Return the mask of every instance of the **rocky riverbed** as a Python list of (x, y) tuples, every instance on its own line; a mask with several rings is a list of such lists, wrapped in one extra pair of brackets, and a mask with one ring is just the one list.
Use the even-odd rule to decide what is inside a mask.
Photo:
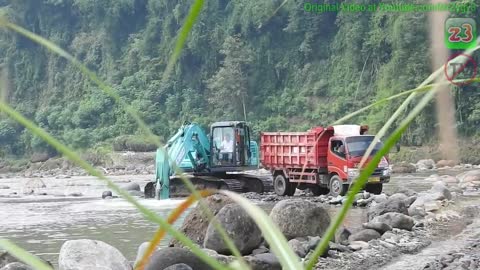
[[(318, 261), (317, 269), (436, 269), (461, 267), (467, 264), (473, 270), (478, 260), (474, 252), (479, 248), (476, 244), (478, 216), (480, 173), (473, 165), (467, 170), (464, 166), (440, 171), (435, 167), (425, 169), (420, 173), (394, 175), (390, 184), (385, 186), (385, 194), (375, 195), (364, 192), (357, 195), (355, 206), (349, 214), (336, 238), (331, 241), (329, 251)], [(1, 237), (10, 239), (53, 264), (56, 269), (73, 269), (84, 264), (82, 269), (95, 269), (88, 263), (93, 261), (110, 269), (130, 269), (138, 254), (136, 249), (153, 235), (156, 226), (144, 220), (139, 213), (121, 199), (102, 199), (102, 194), (106, 189), (105, 185), (88, 176), (47, 176), (41, 177), (5, 177), (0, 180), (0, 205), (4, 210), (0, 215)], [(326, 226), (341, 206), (343, 199), (326, 196), (315, 197), (298, 189), (295, 197), (280, 197), (273, 194), (243, 194), (248, 198), (265, 209), (288, 237), (289, 244), (302, 259), (308, 258), (323, 234)], [(263, 241), (261, 235), (249, 218), (238, 207), (228, 206), (228, 200), (211, 197), (211, 207), (228, 230), (242, 236), (234, 242), (241, 248), (246, 260), (256, 269), (279, 269), (278, 261)], [(194, 208), (179, 220), (180, 228), (211, 255), (226, 263), (233, 259), (219, 241), (218, 236), (198, 210)], [(184, 269), (199, 269), (190, 253), (180, 248), (177, 242), (166, 238), (151, 265), (166, 263), (165, 257), (169, 258), (169, 263), (185, 262)], [(134, 195), (140, 196), (144, 186), (153, 175), (122, 175), (110, 177)], [(139, 198), (140, 201), (164, 216), (182, 200), (155, 201)], [(418, 254), (442, 244), (453, 248), (441, 250), (440, 257), (427, 257)], [(109, 261), (101, 259), (106, 256), (114, 256)], [(402, 267), (402, 261), (414, 262)], [(448, 241), (454, 241), (457, 245), (447, 245)], [(0, 263), (4, 267), (9, 259)], [(180, 254), (177, 259), (171, 254)], [(77, 256), (90, 259), (80, 260)], [(102, 252), (90, 252), (97, 249)]]

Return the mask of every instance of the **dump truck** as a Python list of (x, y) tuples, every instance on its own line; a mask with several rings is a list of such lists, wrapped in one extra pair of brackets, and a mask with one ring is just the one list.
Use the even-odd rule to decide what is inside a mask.
[[(374, 135), (367, 135), (368, 126), (352, 125), (339, 125), (326, 127), (315, 127), (305, 132), (261, 132), (260, 137), (260, 161), (264, 168), (269, 170), (272, 174), (274, 191), (279, 195), (293, 195), (296, 189), (309, 189), (314, 195), (329, 194), (334, 196), (345, 195), (351, 183), (358, 177), (361, 170), (360, 163), (367, 149), (374, 139)], [(390, 176), (388, 157), (384, 155), (365, 186), (366, 191), (378, 194), (382, 193), (383, 184), (389, 182)], [(364, 163), (364, 167), (371, 158), (382, 146), (382, 142), (376, 142), (370, 155)]]

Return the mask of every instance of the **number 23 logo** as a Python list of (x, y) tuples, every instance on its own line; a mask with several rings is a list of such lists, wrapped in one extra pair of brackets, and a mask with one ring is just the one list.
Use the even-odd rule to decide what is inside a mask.
[[(466, 23), (461, 25), (461, 29), (460, 27), (453, 26), (448, 28), (448, 33), (450, 33), (449, 40), (451, 42), (463, 42), (467, 43), (471, 41), (473, 38), (472, 30), (473, 28), (471, 24)], [(465, 35), (465, 37), (460, 37), (458, 36), (461, 32), (463, 28)]]

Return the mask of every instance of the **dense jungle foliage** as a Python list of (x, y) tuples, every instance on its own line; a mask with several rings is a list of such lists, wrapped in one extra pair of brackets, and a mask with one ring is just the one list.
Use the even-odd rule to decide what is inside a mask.
[[(238, 1), (208, 0), (168, 81), (162, 83), (161, 77), (174, 45), (175, 37), (193, 1), (177, 0), (0, 0), (1, 12), (14, 22), (54, 42), (71, 53), (113, 86), (124, 99), (141, 113), (143, 118), (164, 141), (186, 120), (198, 122), (205, 125), (220, 120), (243, 120), (245, 103), (246, 117), (256, 131), (305, 130), (316, 125), (325, 125), (378, 99), (415, 87), (431, 73), (427, 13), (387, 12), (338, 13), (332, 12), (319, 14), (305, 12), (303, 0), (290, 0), (275, 13), (284, 0), (265, 1), (247, 0)], [(29, 40), (13, 33), (2, 31), (0, 35), (0, 62), (4, 71), (8, 71), (9, 85), (8, 100), (14, 107), (67, 144), (77, 149), (91, 148), (100, 143), (120, 136), (133, 135), (141, 137), (133, 120), (116, 104), (69, 63)], [(457, 127), (461, 136), (471, 137), (480, 135), (480, 93), (476, 84), (460, 88), (451, 87), (456, 106)], [(0, 147), (4, 153), (18, 155), (48, 150), (45, 144), (12, 120), (0, 116)], [(401, 138), (404, 145), (419, 145), (435, 140), (435, 104), (432, 103)], [(398, 106), (399, 100), (367, 112), (350, 122), (369, 124), (373, 133)], [(479, 18), (479, 9), (473, 13), (456, 15)], [(357, 3), (372, 3), (378, 0), (361, 0)]]

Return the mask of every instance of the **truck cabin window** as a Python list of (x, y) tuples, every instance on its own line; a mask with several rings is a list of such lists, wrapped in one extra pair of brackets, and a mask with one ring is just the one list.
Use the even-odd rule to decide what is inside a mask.
[(344, 141), (338, 140), (332, 140), (331, 144), (331, 148), (332, 152), (333, 152), (337, 155), (343, 158), (347, 157), (346, 156), (345, 150), (345, 146), (343, 142)]
[[(351, 157), (363, 156), (371, 143), (373, 142), (374, 136), (354, 136), (346, 139), (348, 152)], [(377, 142), (374, 147), (370, 155), (374, 155), (382, 146), (382, 142)]]
[(219, 128), (214, 128), (213, 133), (213, 138), (214, 148), (218, 154), (217, 160), (223, 163), (227, 162), (228, 163), (233, 163), (234, 139), (234, 135), (233, 137), (234, 132), (233, 127), (217, 127)]

